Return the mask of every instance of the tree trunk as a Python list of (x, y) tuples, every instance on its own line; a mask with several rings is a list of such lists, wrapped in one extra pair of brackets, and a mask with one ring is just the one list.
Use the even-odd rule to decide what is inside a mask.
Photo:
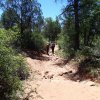
[(79, 1), (80, 0), (74, 0), (74, 7), (75, 21), (75, 30), (74, 43), (74, 49), (76, 52), (79, 48), (80, 43), (79, 36), (80, 31), (79, 26), (79, 17), (78, 13), (79, 9), (78, 11), (79, 6), (78, 8), (79, 4), (78, 5)]
[(84, 45), (87, 46), (88, 46), (88, 40), (87, 35), (86, 28), (84, 28)]
[(20, 23), (20, 28), (21, 40), (20, 39), (21, 45), (21, 49), (23, 45), (23, 40), (22, 42), (23, 36), (23, 31), (24, 33), (23, 25), (22, 14), (23, 16), (22, 11), (22, 6), (21, 9), (19, 10), (21, 10)]

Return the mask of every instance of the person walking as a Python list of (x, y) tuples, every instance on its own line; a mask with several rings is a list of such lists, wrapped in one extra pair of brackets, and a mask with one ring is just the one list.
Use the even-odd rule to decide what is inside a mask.
[(47, 43), (46, 48), (47, 55), (49, 55), (49, 53), (50, 43)]
[(55, 44), (53, 41), (51, 44), (52, 54), (54, 54)]

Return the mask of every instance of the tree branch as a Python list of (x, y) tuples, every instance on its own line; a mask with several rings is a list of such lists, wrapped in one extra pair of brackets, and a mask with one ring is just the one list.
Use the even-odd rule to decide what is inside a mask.
[(69, 12), (67, 11), (71, 8), (69, 7), (73, 7), (75, 5), (69, 5), (68, 7), (67, 5), (63, 12), (59, 15), (57, 16), (60, 16), (66, 12)]

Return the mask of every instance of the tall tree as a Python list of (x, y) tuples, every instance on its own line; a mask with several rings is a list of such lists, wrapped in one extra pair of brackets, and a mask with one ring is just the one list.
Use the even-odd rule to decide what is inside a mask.
[(16, 22), (18, 25), (20, 29), (21, 37), (21, 44), (24, 45), (22, 44), (26, 45), (26, 42), (27, 44), (30, 40), (32, 31), (34, 31), (36, 26), (39, 28), (41, 28), (42, 22), (43, 22), (42, 13), (40, 7), (42, 6), (36, 1), (38, 0), (4, 0), (6, 1), (2, 0), (1, 1), (1, 5), (4, 11), (8, 11), (9, 9), (13, 9), (14, 13), (15, 11), (18, 16), (15, 20), (16, 20)]
[[(1, 21), (5, 29), (7, 29), (12, 28), (15, 24), (16, 26), (16, 18), (18, 17), (16, 13), (13, 9), (8, 9), (4, 11), (1, 17)], [(12, 17), (12, 15), (13, 15), (13, 16)]]
[(55, 20), (57, 21), (53, 21), (51, 18), (47, 18), (45, 21), (45, 23), (44, 32), (46, 37), (49, 38), (49, 41), (55, 41), (57, 39), (58, 35), (61, 31), (61, 27), (58, 19)]
[[(99, 9), (100, 11), (100, 6), (99, 8), (100, 2), (99, 4), (98, 0), (68, 0), (68, 4), (67, 5), (64, 9), (61, 15), (63, 15), (64, 20), (63, 22), (64, 24), (65, 22), (64, 27), (66, 26), (67, 30), (67, 33), (69, 29), (74, 31), (72, 31), (72, 35), (73, 39), (71, 38), (72, 40), (70, 41), (74, 40), (73, 41), (73, 47), (76, 52), (80, 47), (80, 43), (83, 41), (80, 39), (84, 39), (84, 45), (88, 45), (91, 40), (92, 40), (97, 29), (95, 28), (94, 30), (94, 26), (97, 24), (95, 23), (99, 23), (95, 20), (94, 21), (92, 20), (96, 18), (95, 14), (96, 16), (95, 12), (98, 11), (95, 9)], [(84, 38), (80, 36), (83, 34)], [(73, 29), (70, 28), (72, 25)], [(94, 22), (95, 24), (93, 24)]]
[(74, 35), (75, 39), (75, 41), (74, 39), (75, 43), (74, 48), (75, 50), (79, 49), (80, 42), (79, 37), (80, 32), (79, 28), (80, 30), (79, 23), (79, 0), (74, 0), (74, 9), (75, 23), (75, 37)]
[(93, 37), (99, 32), (97, 32), (99, 28), (97, 28), (95, 27), (99, 25), (96, 23), (100, 22), (96, 20), (98, 20), (98, 13), (97, 13), (100, 9), (99, 4), (98, 6), (98, 1), (96, 0), (90, 0), (92, 1), (88, 0), (83, 0), (81, 1), (80, 2), (80, 6), (81, 4), (80, 9), (80, 24), (81, 32), (83, 36), (84, 44), (85, 46), (89, 46), (92, 42), (90, 41), (93, 41)]

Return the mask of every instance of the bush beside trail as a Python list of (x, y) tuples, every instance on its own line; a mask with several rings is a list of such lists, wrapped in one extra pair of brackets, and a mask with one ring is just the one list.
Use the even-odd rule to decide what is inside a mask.
[(22, 55), (18, 54), (16, 50), (12, 48), (11, 43), (13, 43), (13, 41), (11, 41), (15, 38), (12, 39), (12, 35), (9, 35), (9, 33), (10, 31), (5, 30), (1, 29), (0, 32), (0, 100), (17, 100), (18, 97), (16, 95), (17, 92), (21, 90), (21, 79), (23, 79), (27, 78), (28, 74), (28, 70), (26, 66), (24, 58), (23, 59)]
[(63, 38), (65, 37), (61, 38), (58, 40), (58, 44), (61, 48), (60, 51), (57, 52), (58, 55), (68, 60), (68, 62), (73, 61), (71, 62), (75, 62), (76, 65), (75, 66), (77, 65), (77, 71), (78, 72), (74, 73), (73, 77), (74, 75), (73, 79), (76, 79), (77, 76), (77, 79), (82, 80), (87, 79), (96, 80), (100, 80), (100, 59), (99, 48), (98, 44), (99, 46), (98, 42), (97, 44), (95, 43), (94, 47), (84, 46), (79, 50), (76, 52), (74, 56), (73, 55), (71, 59), (71, 53), (73, 54), (75, 53), (71, 52), (71, 48), (69, 52), (66, 45), (65, 47), (63, 46), (65, 45), (64, 43), (66, 42), (64, 42)]
[(78, 70), (78, 72), (77, 72), (81, 78), (82, 80), (82, 78), (86, 78), (93, 79), (91, 80), (98, 79), (96, 80), (100, 79), (100, 57), (97, 55), (95, 53), (93, 49), (94, 48), (86, 47), (88, 46), (84, 47), (81, 51), (78, 51), (76, 55), (78, 59), (80, 59)]

